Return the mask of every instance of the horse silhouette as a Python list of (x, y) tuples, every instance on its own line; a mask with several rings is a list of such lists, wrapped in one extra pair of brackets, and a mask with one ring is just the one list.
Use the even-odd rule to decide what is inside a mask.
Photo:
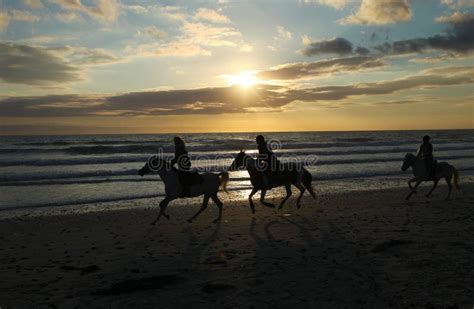
[[(160, 219), (161, 215), (162, 215), (168, 219), (171, 217), (165, 212), (168, 205), (172, 200), (182, 197), (182, 193), (183, 189), (178, 177), (178, 170), (171, 166), (171, 164), (157, 156), (153, 156), (148, 159), (146, 163), (137, 173), (141, 176), (146, 174), (155, 173), (159, 174), (165, 186), (165, 198), (159, 203), (160, 211), (158, 217), (151, 223), (154, 224)], [(220, 221), (222, 217), (222, 203), (217, 196), (220, 186), (227, 193), (227, 189), (226, 187), (229, 180), (229, 174), (226, 172), (222, 172), (218, 174), (210, 173), (202, 173), (202, 182), (191, 186), (188, 193), (185, 197), (196, 197), (204, 195), (203, 202), (201, 207), (196, 214), (186, 221), (191, 222), (198, 217), (200, 213), (206, 209), (210, 198), (214, 201), (219, 210), (218, 218), (214, 219), (214, 223)]]
[[(446, 199), (447, 201), (450, 197), (452, 189), (452, 180), (454, 177), (454, 184), (456, 189), (459, 189), (459, 175), (457, 169), (453, 166), (445, 162), (437, 163), (433, 179), (429, 177), (424, 160), (410, 153), (407, 153), (404, 159), (402, 167), (401, 166), (402, 171), (406, 171), (410, 167), (412, 167), (414, 177), (408, 181), (408, 185), (410, 189), (410, 193), (407, 195), (406, 200), (409, 200), (412, 194), (416, 193), (416, 188), (424, 181), (434, 181), (433, 186), (429, 192), (425, 197), (429, 197), (437, 186), (438, 183), (441, 178), (445, 178), (449, 188), (448, 193)], [(415, 182), (417, 183), (413, 186), (410, 184)]]
[(256, 160), (241, 150), (237, 155), (228, 170), (233, 171), (242, 168), (246, 168), (249, 174), (251, 183), (253, 188), (248, 198), (252, 213), (255, 213), (255, 208), (252, 199), (253, 195), (259, 191), (261, 191), (260, 201), (265, 206), (273, 208), (276, 206), (265, 201), (266, 191), (276, 187), (284, 186), (286, 190), (286, 195), (280, 203), (279, 208), (280, 209), (292, 194), (291, 185), (293, 185), (300, 190), (300, 194), (297, 199), (296, 206), (300, 208), (300, 202), (306, 188), (313, 198), (317, 198), (311, 184), (312, 180), (312, 175), (303, 167), (297, 164), (293, 163), (282, 164), (283, 168), (277, 182), (272, 186), (267, 185), (272, 182), (270, 178), (266, 183), (263, 178), (265, 176), (263, 171), (259, 170)]

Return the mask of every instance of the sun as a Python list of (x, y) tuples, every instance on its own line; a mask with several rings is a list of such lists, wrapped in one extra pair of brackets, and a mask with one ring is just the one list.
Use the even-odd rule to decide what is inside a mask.
[(238, 85), (244, 88), (248, 88), (253, 86), (259, 82), (259, 81), (255, 76), (254, 74), (250, 73), (241, 73), (237, 75), (232, 75), (228, 76), (228, 81), (230, 85)]

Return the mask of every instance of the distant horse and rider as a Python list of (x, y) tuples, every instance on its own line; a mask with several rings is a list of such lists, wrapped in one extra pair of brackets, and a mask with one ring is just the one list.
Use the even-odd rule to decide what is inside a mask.
[[(404, 159), (401, 169), (404, 171), (411, 167), (413, 172), (414, 177), (407, 182), (411, 192), (407, 195), (406, 200), (409, 200), (412, 195), (417, 193), (416, 189), (423, 181), (434, 181), (433, 185), (430, 191), (425, 196), (429, 197), (437, 186), (440, 179), (444, 178), (448, 186), (448, 193), (446, 200), (450, 198), (452, 187), (452, 180), (456, 189), (460, 189), (459, 182), (459, 173), (455, 167), (445, 162), (438, 162), (434, 160), (433, 153), (433, 147), (430, 141), (430, 137), (427, 135), (423, 137), (423, 142), (420, 146), (416, 156), (410, 153), (407, 153)], [(410, 185), (415, 182), (414, 186)]]
[[(146, 163), (137, 173), (141, 176), (152, 173), (159, 174), (165, 186), (165, 198), (159, 203), (160, 209), (158, 216), (151, 224), (155, 224), (163, 215), (167, 219), (171, 218), (166, 211), (168, 204), (178, 198), (186, 198), (204, 196), (201, 208), (187, 222), (191, 222), (199, 216), (207, 207), (210, 198), (215, 203), (219, 210), (218, 217), (213, 221), (218, 223), (222, 218), (223, 205), (217, 194), (221, 187), (227, 194), (227, 186), (229, 179), (229, 173), (225, 171), (218, 173), (201, 173), (191, 170), (191, 161), (183, 140), (179, 137), (174, 137), (175, 153), (174, 158), (168, 161), (158, 156), (151, 156)], [(246, 169), (249, 175), (252, 188), (248, 198), (252, 214), (256, 213), (252, 198), (260, 190), (260, 201), (265, 207), (275, 208), (274, 204), (264, 201), (267, 191), (279, 187), (285, 187), (286, 195), (279, 204), (280, 210), (292, 194), (291, 185), (295, 186), (300, 192), (296, 200), (297, 209), (301, 207), (301, 200), (306, 189), (314, 199), (316, 195), (312, 186), (312, 175), (300, 162), (281, 163), (276, 157), (273, 151), (262, 135), (258, 135), (256, 139), (258, 151), (258, 155), (255, 159), (241, 150), (235, 157), (227, 171), (235, 171), (241, 169)], [(414, 177), (408, 183), (411, 192), (406, 196), (407, 201), (416, 191), (417, 187), (424, 181), (434, 181), (433, 187), (426, 196), (430, 196), (436, 187), (440, 179), (445, 178), (449, 190), (446, 199), (450, 198), (453, 179), (455, 188), (459, 189), (459, 175), (457, 170), (450, 164), (443, 162), (438, 163), (433, 158), (433, 147), (430, 142), (430, 136), (425, 136), (416, 156), (410, 153), (406, 154), (402, 167), (403, 172), (412, 167)]]

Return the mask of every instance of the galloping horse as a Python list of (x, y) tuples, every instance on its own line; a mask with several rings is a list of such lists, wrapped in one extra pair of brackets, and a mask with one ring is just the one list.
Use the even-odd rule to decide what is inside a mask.
[[(263, 205), (269, 207), (273, 208), (276, 206), (264, 200), (267, 190), (271, 189), (272, 187), (268, 187), (263, 179), (264, 175), (262, 171), (257, 168), (257, 161), (245, 153), (242, 149), (237, 155), (235, 159), (232, 163), (229, 169), (231, 171), (241, 168), (246, 168), (250, 176), (250, 180), (253, 188), (248, 198), (252, 213), (255, 213), (255, 208), (252, 199), (254, 194), (261, 190), (261, 195), (260, 200)], [(292, 184), (300, 190), (300, 194), (297, 199), (297, 207), (300, 208), (300, 201), (306, 189), (307, 189), (314, 199), (316, 196), (311, 184), (312, 180), (312, 175), (303, 167), (296, 164), (286, 164), (281, 181), (274, 187), (284, 186), (286, 190), (286, 195), (279, 205), (279, 210), (292, 194), (291, 187)]]
[[(410, 167), (412, 167), (414, 177), (408, 181), (408, 185), (410, 189), (410, 193), (407, 195), (406, 200), (409, 200), (412, 194), (415, 193), (416, 195), (416, 189), (420, 184), (421, 182), (433, 180), (434, 182), (433, 186), (429, 192), (426, 196), (428, 198), (436, 187), (438, 183), (441, 178), (445, 178), (448, 185), (449, 190), (446, 199), (449, 200), (452, 189), (451, 181), (454, 176), (454, 184), (456, 189), (459, 189), (459, 176), (458, 172), (455, 167), (445, 162), (441, 162), (437, 164), (435, 171), (434, 179), (428, 179), (428, 177), (424, 160), (417, 157), (411, 153), (407, 153), (404, 159), (402, 167), (401, 166), (402, 171), (406, 171)], [(416, 182), (416, 184), (412, 187), (411, 183)]]
[[(148, 159), (146, 163), (137, 173), (141, 176), (154, 172), (157, 172), (160, 176), (165, 186), (165, 198), (160, 203), (160, 211), (156, 220), (152, 222), (152, 225), (156, 223), (162, 215), (169, 219), (170, 217), (166, 212), (166, 208), (170, 201), (181, 197), (182, 187), (178, 178), (178, 171), (168, 162), (156, 156), (153, 156)], [(206, 209), (210, 198), (214, 201), (219, 210), (218, 218), (213, 221), (216, 222), (220, 221), (222, 217), (222, 204), (217, 195), (219, 189), (221, 186), (226, 193), (227, 191), (226, 187), (229, 179), (229, 174), (226, 172), (222, 172), (218, 174), (208, 173), (201, 174), (203, 180), (201, 184), (192, 185), (189, 191), (189, 194), (184, 197), (196, 197), (202, 195), (204, 195), (202, 206), (196, 214), (187, 220), (188, 222), (192, 222), (200, 213)]]

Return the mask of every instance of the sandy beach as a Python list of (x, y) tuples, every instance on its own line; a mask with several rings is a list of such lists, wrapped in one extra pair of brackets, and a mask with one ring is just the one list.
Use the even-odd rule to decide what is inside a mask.
[(246, 200), (234, 202), (223, 193), (224, 209), (223, 221), (219, 224), (212, 223), (218, 212), (213, 204), (192, 224), (185, 222), (199, 207), (199, 200), (190, 200), (187, 206), (169, 206), (170, 221), (162, 220), (155, 226), (149, 225), (157, 213), (158, 198), (105, 204), (0, 212), (0, 305), (2, 309), (24, 307), (100, 307), (123, 308), (213, 307), (224, 308), (240, 307), (367, 308), (403, 307), (414, 308), (471, 308), (474, 304), (474, 184), (464, 184), (462, 192), (454, 192), (452, 200), (444, 201), (447, 188), (443, 183), (429, 199), (424, 197), (427, 185), (407, 203), (404, 199), (407, 189), (396, 189), (319, 195), (316, 201), (305, 198), (301, 209), (296, 209), (293, 196), (284, 209), (279, 211), (263, 207), (257, 202), (257, 212), (252, 217)]

